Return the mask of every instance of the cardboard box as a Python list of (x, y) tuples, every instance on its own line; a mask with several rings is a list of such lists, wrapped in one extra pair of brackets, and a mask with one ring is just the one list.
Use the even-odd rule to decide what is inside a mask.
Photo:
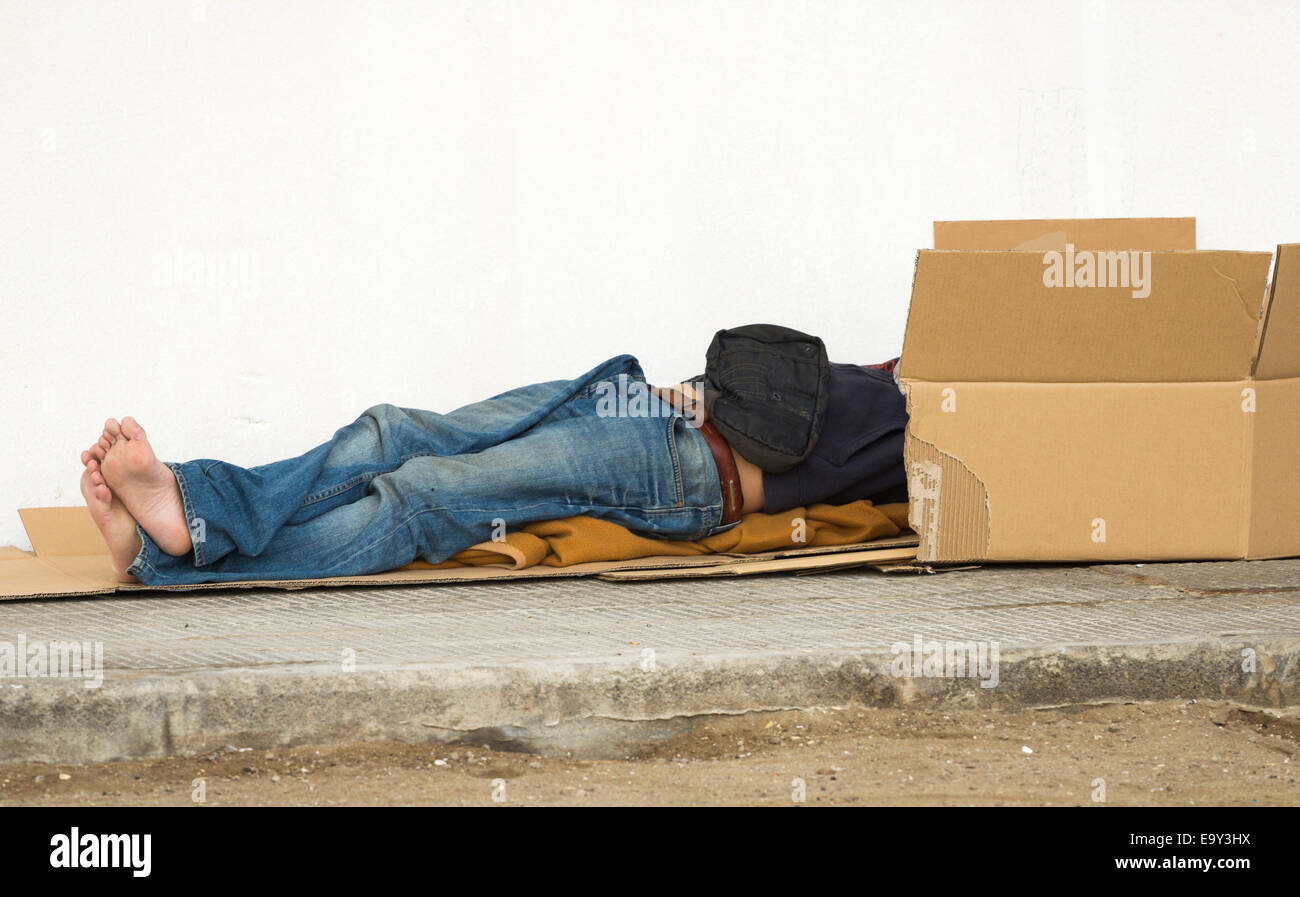
[(1300, 555), (1300, 272), (1300, 244), (1278, 246), (1276, 252), (1196, 251), (1194, 219), (1112, 219), (935, 223), (936, 249), (919, 251), (899, 375), (911, 415), (906, 442), (911, 524), (920, 537), (917, 562), (1002, 561), (1120, 561), (1267, 558)]
[(435, 569), (420, 563), (379, 574), (302, 580), (271, 580), (167, 586), (120, 583), (113, 572), (106, 546), (85, 507), (23, 508), (19, 513), (34, 550), (30, 552), (11, 546), (0, 547), (0, 600), (53, 597), (90, 597), (144, 591), (183, 591), (250, 588), (305, 589), (325, 586), (402, 585), (520, 580), (592, 576), (612, 580), (637, 580), (758, 574), (772, 572), (808, 572), (855, 567), (887, 567), (915, 560), (917, 539), (912, 533), (847, 545), (800, 548), (744, 555), (714, 554), (685, 557), (652, 557), (623, 561), (575, 564), (567, 567), (535, 566), (516, 569), (508, 565)]

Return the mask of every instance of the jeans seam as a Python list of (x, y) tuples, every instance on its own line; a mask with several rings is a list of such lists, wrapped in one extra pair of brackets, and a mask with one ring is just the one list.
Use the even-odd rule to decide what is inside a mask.
[(360, 474), (344, 482), (317, 493), (307, 496), (300, 507), (305, 507), (327, 499), (346, 491), (360, 484), (368, 482), (381, 474)]
[[(650, 514), (671, 514), (686, 510), (711, 510), (714, 505), (686, 505), (671, 507), (648, 508), (642, 505), (620, 505), (593, 503), (589, 507), (622, 511), (633, 511)], [(403, 522), (408, 522), (416, 516), (429, 512), (450, 511), (448, 512), (492, 513), (498, 516), (503, 516), (502, 508), (455, 507), (447, 506), (425, 507)], [(551, 502), (538, 502), (528, 505), (515, 505), (508, 509), (505, 513), (545, 506)], [(584, 516), (581, 514), (570, 514), (567, 516)]]
[(438, 452), (416, 452), (399, 456), (399, 461), (386, 470), (375, 472), (359, 474), (343, 482), (320, 492), (314, 493), (306, 497), (299, 507), (306, 507), (347, 491), (361, 484), (369, 482), (378, 477), (394, 471), (411, 459), (422, 457), (438, 457)]

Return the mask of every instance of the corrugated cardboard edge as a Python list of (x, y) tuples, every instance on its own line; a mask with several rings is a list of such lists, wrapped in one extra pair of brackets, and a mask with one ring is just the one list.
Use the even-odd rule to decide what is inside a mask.
[(1254, 346), (1249, 374), (1252, 379), (1258, 376), (1258, 371), (1263, 352), (1263, 344), (1267, 329), (1268, 321), (1272, 311), (1277, 289), (1277, 273), (1284, 246), (1278, 245), (1268, 273), (1267, 285), (1257, 322), (1255, 347)]
[(1300, 243), (1277, 245), (1257, 330), (1256, 345), (1250, 374), (1253, 380), (1278, 381), (1300, 378)]
[(909, 433), (905, 441), (904, 460), (908, 472), (909, 506), (909, 524), (918, 536), (917, 560), (921, 562), (957, 562), (982, 561), (987, 558), (991, 537), (991, 506), (987, 488), (980, 478), (958, 458)]

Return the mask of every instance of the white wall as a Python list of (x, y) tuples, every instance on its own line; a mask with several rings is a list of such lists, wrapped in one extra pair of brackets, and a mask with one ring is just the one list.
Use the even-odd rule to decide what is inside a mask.
[[(638, 354), (653, 381), (698, 374), (709, 336), (720, 327), (767, 319), (823, 335), (835, 360), (878, 361), (899, 351), (916, 248), (928, 245), (934, 218), (1198, 215), (1202, 247), (1265, 249), (1298, 239), (1296, 16), (1289, 3), (1185, 3), (547, 2), (36, 2), (0, 4), (0, 421), (0, 544), (28, 545), (14, 508), (78, 503), (79, 454), (110, 416), (138, 416), (165, 458), (218, 457), (249, 465), (299, 453), (376, 401), (444, 409), (523, 383), (574, 375), (613, 353)], [(213, 281), (186, 282), (192, 258), (213, 263)]]

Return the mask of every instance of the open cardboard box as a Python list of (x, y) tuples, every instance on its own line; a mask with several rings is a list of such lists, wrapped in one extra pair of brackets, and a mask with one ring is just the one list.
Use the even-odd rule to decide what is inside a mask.
[(433, 569), (428, 565), (416, 564), (379, 574), (302, 580), (271, 580), (168, 586), (119, 583), (111, 567), (107, 549), (86, 508), (82, 507), (22, 508), (19, 513), (34, 550), (30, 552), (11, 546), (0, 547), (0, 600), (25, 598), (102, 596), (122, 592), (255, 588), (301, 589), (328, 586), (392, 585), (515, 580), (592, 576), (610, 580), (642, 580), (710, 576), (742, 575), (775, 572), (806, 572), (867, 566), (894, 569), (922, 570), (909, 563), (915, 559), (917, 536), (907, 533), (862, 543), (794, 549), (744, 555), (716, 554), (682, 557), (652, 557), (623, 561), (575, 564), (567, 567), (535, 566), (516, 569), (508, 565)]
[(899, 375), (911, 415), (906, 442), (911, 526), (919, 534), (918, 561), (1120, 561), (1270, 558), (1300, 554), (1300, 244), (1278, 246), (1276, 252), (1195, 251), (1195, 220), (1191, 218), (936, 222), (934, 250), (919, 251)]

